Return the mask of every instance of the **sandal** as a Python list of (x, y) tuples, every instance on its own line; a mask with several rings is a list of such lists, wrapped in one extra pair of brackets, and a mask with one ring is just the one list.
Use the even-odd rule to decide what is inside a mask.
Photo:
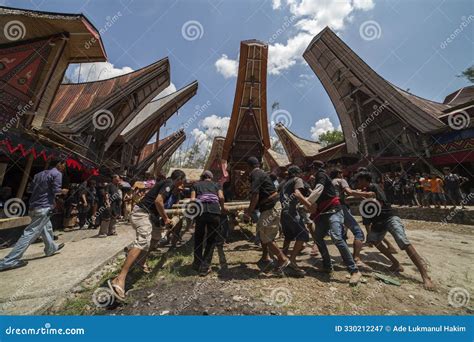
[(107, 282), (109, 289), (113, 292), (116, 299), (123, 302), (125, 299), (126, 298), (124, 289), (122, 289), (119, 285), (115, 284), (114, 285), (110, 279)]
[(150, 274), (152, 271), (149, 266), (146, 263), (142, 265), (141, 266), (142, 271), (146, 274)]

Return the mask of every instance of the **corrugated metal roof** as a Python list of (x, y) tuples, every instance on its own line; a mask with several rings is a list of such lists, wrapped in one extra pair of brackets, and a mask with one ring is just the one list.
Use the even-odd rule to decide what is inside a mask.
[(120, 93), (123, 88), (129, 83), (140, 78), (143, 75), (147, 75), (150, 70), (154, 68), (159, 64), (166, 63), (168, 59), (163, 59), (136, 71), (130, 73), (105, 80), (71, 84), (62, 84), (59, 88), (52, 105), (47, 118), (48, 122), (57, 123), (63, 123), (77, 116), (83, 112), (92, 108), (100, 107), (101, 103)]

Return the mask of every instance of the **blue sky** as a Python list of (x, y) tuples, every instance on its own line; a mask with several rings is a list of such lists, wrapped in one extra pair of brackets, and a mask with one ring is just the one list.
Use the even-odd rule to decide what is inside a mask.
[[(236, 78), (232, 76), (241, 40), (256, 38), (270, 43), (270, 65), (267, 94), (268, 112), (270, 117), (272, 102), (278, 101), (281, 109), (288, 111), (292, 119), (290, 130), (306, 138), (316, 137), (312, 128), (318, 120), (324, 120), (315, 127), (324, 130), (329, 128), (328, 119), (334, 127), (340, 126), (337, 115), (324, 89), (309, 67), (301, 57), (308, 40), (326, 25), (332, 27), (344, 41), (372, 67), (387, 80), (417, 95), (439, 101), (453, 91), (468, 84), (467, 80), (455, 76), (472, 64), (474, 59), (474, 16), (474, 2), (470, 0), (401, 0), (397, 1), (363, 0), (223, 0), (219, 1), (203, 0), (155, 0), (85, 1), (81, 0), (55, 1), (16, 1), (2, 1), (8, 6), (57, 12), (84, 13), (98, 29), (105, 28), (114, 15), (119, 18), (101, 35), (110, 61), (115, 69), (101, 73), (113, 75), (140, 68), (166, 56), (170, 58), (172, 82), (178, 89), (196, 78), (199, 82), (198, 94), (163, 129), (162, 136), (183, 125), (194, 112), (196, 107), (211, 103), (187, 131), (191, 139), (206, 140), (225, 129), (228, 120), (222, 118), (230, 115), (235, 89)], [(194, 40), (184, 39), (182, 32), (183, 25), (190, 21), (198, 21), (198, 38)], [(360, 26), (369, 21), (376, 23), (377, 39), (366, 40), (360, 32)], [(70, 68), (68, 74), (74, 77), (75, 68)], [(455, 33), (451, 42), (446, 43), (446, 39)], [(90, 79), (98, 76), (88, 72)], [(276, 34), (281, 27), (283, 32)]]

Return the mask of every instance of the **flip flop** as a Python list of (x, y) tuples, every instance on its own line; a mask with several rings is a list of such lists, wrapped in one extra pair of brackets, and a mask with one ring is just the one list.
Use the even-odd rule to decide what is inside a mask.
[[(116, 299), (123, 302), (124, 300), (125, 302), (125, 291), (118, 285), (112, 283), (110, 279), (107, 282), (109, 289), (113, 292)], [(117, 290), (117, 289), (123, 293), (124, 295), (122, 296)]]
[(150, 274), (152, 271), (148, 265), (146, 264), (142, 265), (141, 266), (142, 272), (144, 272), (146, 274)]

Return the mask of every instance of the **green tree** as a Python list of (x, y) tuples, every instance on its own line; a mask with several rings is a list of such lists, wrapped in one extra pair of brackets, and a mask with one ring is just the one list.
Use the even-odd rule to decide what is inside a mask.
[(464, 77), (470, 81), (472, 83), (474, 83), (474, 65), (469, 67), (461, 73), (462, 74), (457, 76), (459, 77)]
[(344, 137), (342, 131), (334, 130), (330, 131), (328, 131), (324, 133), (322, 133), (319, 137), (319, 142), (324, 146), (326, 146), (344, 141)]

